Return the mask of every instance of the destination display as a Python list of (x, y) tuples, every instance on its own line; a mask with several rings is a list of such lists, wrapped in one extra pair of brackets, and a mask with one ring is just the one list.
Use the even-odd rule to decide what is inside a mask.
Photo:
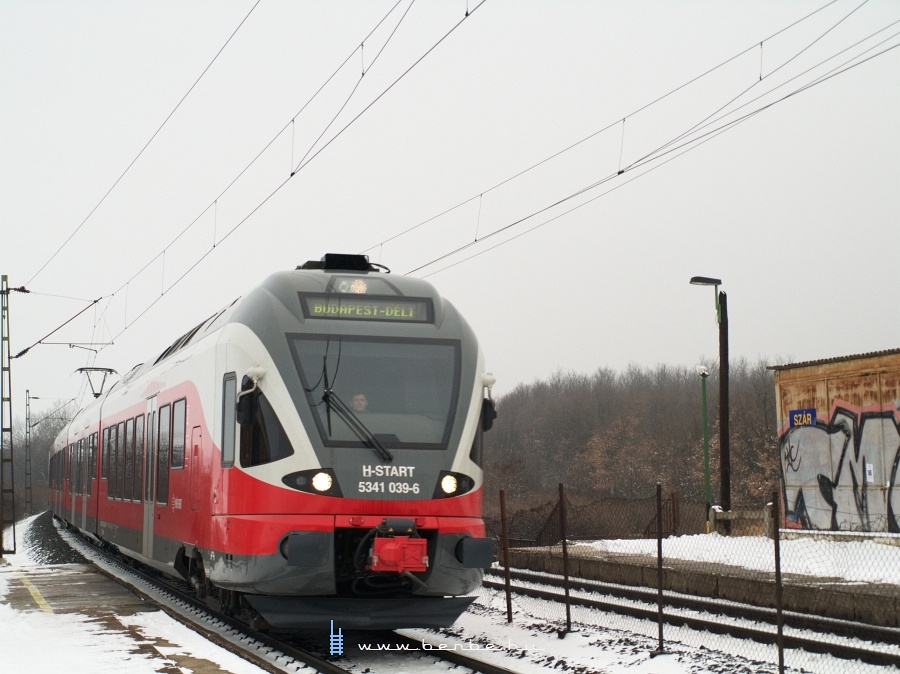
[(401, 298), (390, 296), (363, 296), (343, 294), (322, 294), (300, 293), (301, 304), (305, 317), (315, 319), (385, 321), (419, 323), (432, 323), (434, 319), (432, 302), (430, 298)]

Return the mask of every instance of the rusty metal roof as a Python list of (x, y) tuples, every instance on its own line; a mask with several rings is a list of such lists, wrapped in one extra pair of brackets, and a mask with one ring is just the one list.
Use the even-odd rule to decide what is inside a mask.
[(781, 371), (796, 368), (846, 362), (861, 359), (894, 355), (900, 354), (900, 348), (886, 350), (831, 358), (779, 365), (768, 366), (767, 369), (777, 371)]

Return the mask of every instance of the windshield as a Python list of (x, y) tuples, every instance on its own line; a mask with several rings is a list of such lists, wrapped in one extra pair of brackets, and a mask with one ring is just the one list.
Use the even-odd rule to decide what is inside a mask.
[[(459, 391), (460, 355), (459, 342), (450, 340), (424, 340), (316, 335), (289, 336), (296, 365), (322, 441), (327, 446), (363, 447), (370, 444), (364, 439), (371, 434), (384, 448), (444, 449), (448, 443)], [(339, 403), (350, 411), (349, 415), (339, 414), (335, 408)], [(363, 432), (353, 428), (356, 422), (363, 427)]]

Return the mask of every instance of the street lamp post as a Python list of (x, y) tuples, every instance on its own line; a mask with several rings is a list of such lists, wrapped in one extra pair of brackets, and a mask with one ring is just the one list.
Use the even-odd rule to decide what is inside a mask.
[(706, 510), (706, 534), (710, 533), (711, 486), (710, 479), (709, 444), (707, 398), (707, 380), (709, 373), (706, 367), (700, 368), (701, 386), (702, 408), (703, 443), (704, 459), (704, 487)]
[(691, 278), (690, 283), (694, 285), (714, 286), (717, 315), (717, 321), (719, 328), (719, 361), (720, 365), (719, 382), (719, 430), (720, 452), (720, 507), (726, 512), (731, 510), (730, 485), (729, 407), (729, 364), (727, 298), (726, 293), (717, 289), (723, 282), (719, 279), (707, 277), (696, 276)]

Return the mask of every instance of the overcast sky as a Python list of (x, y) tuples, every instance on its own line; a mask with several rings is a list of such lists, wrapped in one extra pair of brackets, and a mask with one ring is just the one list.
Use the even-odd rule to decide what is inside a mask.
[(801, 361), (900, 347), (896, 260), (900, 244), (900, 48), (900, 1), (598, 2), (506, 0), (366, 1), (33, 2), (2, 0), (0, 4), (0, 272), (33, 294), (10, 297), (12, 353), (26, 348), (87, 307), (83, 314), (13, 363), (14, 415), (24, 414), (24, 390), (44, 400), (72, 398), (83, 389), (77, 368), (95, 364), (126, 372), (275, 271), (333, 252), (365, 252), (395, 273), (425, 276), (464, 313), (479, 336), (499, 392), (562, 372), (667, 364), (690, 367), (718, 356), (713, 289), (688, 285), (691, 275), (719, 277), (728, 296), (732, 358)]

